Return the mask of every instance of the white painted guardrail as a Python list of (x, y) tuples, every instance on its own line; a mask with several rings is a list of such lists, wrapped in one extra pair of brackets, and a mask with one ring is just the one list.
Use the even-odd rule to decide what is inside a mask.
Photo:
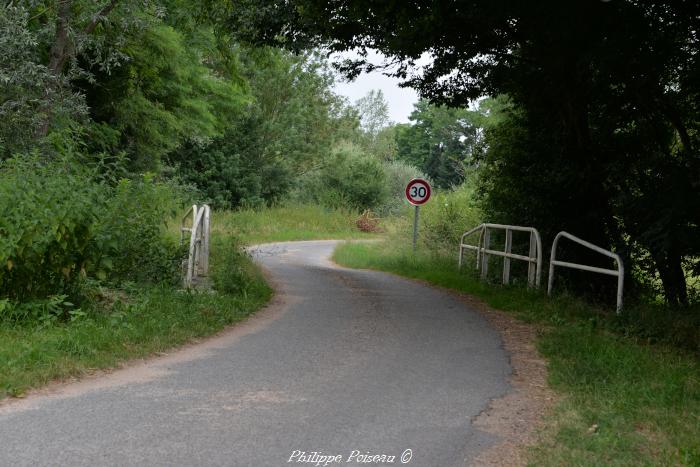
[[(542, 259), (542, 247), (539, 233), (536, 228), (510, 225), (484, 223), (464, 233), (460, 238), (459, 267), (461, 269), (465, 249), (476, 251), (476, 268), (481, 270), (481, 277), (485, 278), (488, 273), (488, 263), (490, 255), (504, 257), (503, 268), (503, 283), (507, 285), (510, 281), (510, 259), (516, 259), (528, 262), (528, 287), (539, 287), (541, 279)], [(512, 235), (513, 231), (528, 232), (530, 236), (529, 252), (527, 256), (512, 253)], [(504, 251), (490, 250), (490, 234), (492, 229), (504, 230), (506, 237)], [(479, 231), (479, 239), (477, 245), (466, 244), (465, 239)]]
[[(616, 310), (618, 314), (621, 312), (623, 304), (624, 266), (620, 256), (566, 232), (563, 231), (558, 233), (553, 242), (552, 247), (550, 261), (548, 283), (548, 296), (551, 296), (554, 278), (554, 267), (558, 266), (582, 270), (615, 276), (618, 278), (617, 302)], [(556, 251), (559, 239), (563, 237), (610, 258), (614, 259), (617, 264), (617, 269), (607, 269), (580, 264), (556, 260)]]
[[(209, 206), (205, 204), (200, 207), (194, 205), (186, 212), (181, 221), (181, 246), (184, 242), (185, 236), (185, 231), (190, 233), (188, 256), (184, 278), (184, 287), (190, 288), (196, 280), (199, 275), (206, 276), (208, 272), (209, 263), (210, 221), (211, 210)], [(185, 227), (186, 221), (190, 216), (192, 219), (191, 227)]]

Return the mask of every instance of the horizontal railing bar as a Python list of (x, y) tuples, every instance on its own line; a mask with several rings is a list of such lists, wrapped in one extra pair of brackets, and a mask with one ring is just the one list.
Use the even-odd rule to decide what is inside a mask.
[(535, 262), (538, 260), (535, 258), (521, 255), (510, 253), (506, 253), (502, 251), (496, 250), (485, 249), (481, 248), (481, 252), (496, 256), (505, 257), (513, 259), (517, 259), (531, 262)]
[(554, 260), (550, 263), (556, 266), (560, 266), (574, 269), (578, 269), (587, 271), (600, 273), (609, 275), (614, 276), (619, 276), (620, 274), (619, 270), (608, 269), (568, 262), (556, 260)]
[(515, 226), (500, 224), (496, 224), (486, 223), (481, 225), (484, 227), (491, 228), (504, 229), (514, 231), (529, 232), (533, 232), (537, 230), (531, 227)]
[(537, 262), (537, 258), (520, 255), (512, 253), (504, 253), (503, 251), (486, 249), (472, 245), (461, 244), (461, 247), (467, 249), (478, 251), (482, 253), (492, 254), (490, 255), (505, 257), (513, 259), (517, 259), (525, 261), (533, 262), (533, 263)]
[(619, 255), (611, 252), (591, 243), (574, 236), (566, 232), (560, 232), (560, 236), (567, 238), (572, 241), (588, 248), (599, 253), (615, 260), (619, 260)]

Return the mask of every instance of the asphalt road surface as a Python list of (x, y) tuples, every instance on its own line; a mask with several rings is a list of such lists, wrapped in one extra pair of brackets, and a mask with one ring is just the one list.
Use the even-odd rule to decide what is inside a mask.
[(445, 292), (382, 273), (338, 268), (328, 260), (336, 242), (318, 241), (263, 245), (252, 253), (266, 267), (278, 293), (273, 304), (248, 321), (212, 340), (109, 374), (58, 387), (0, 407), (0, 465), (109, 465), (190, 466), (381, 465), (462, 466), (497, 439), (472, 427), (471, 420), (486, 407), (490, 399), (507, 393), (510, 367), (498, 335), (479, 314)]

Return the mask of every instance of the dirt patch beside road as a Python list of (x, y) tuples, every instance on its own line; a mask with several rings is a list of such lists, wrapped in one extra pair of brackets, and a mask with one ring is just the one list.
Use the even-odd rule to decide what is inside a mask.
[(464, 294), (459, 294), (462, 300), (485, 315), (488, 320), (501, 334), (505, 348), (510, 355), (513, 374), (510, 381), (513, 388), (505, 396), (492, 400), (487, 409), (474, 420), (474, 426), (499, 437), (502, 440), (478, 456), (470, 465), (477, 466), (521, 466), (526, 464), (527, 447), (535, 443), (537, 430), (542, 426), (544, 416), (550, 411), (556, 399), (555, 393), (548, 387), (546, 362), (539, 354), (535, 346), (537, 331), (536, 326), (520, 321), (505, 312), (494, 309), (474, 297)]

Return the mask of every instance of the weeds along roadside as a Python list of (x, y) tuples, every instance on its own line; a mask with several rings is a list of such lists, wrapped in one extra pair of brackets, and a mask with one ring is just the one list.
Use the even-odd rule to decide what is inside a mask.
[(253, 262), (240, 249), (245, 244), (267, 241), (363, 237), (355, 225), (355, 212), (307, 205), (213, 213), (211, 272), (214, 293), (183, 292), (180, 288), (180, 268), (186, 252), (179, 244), (179, 216), (184, 197), (176, 186), (147, 175), (126, 180), (103, 174), (67, 159), (50, 162), (27, 156), (2, 162), (3, 177), (0, 181), (0, 207), (4, 215), (0, 220), (0, 346), (0, 397), (15, 396), (54, 380), (78, 376), (95, 369), (113, 367), (130, 358), (145, 357), (217, 331), (259, 309), (272, 294)]
[(244, 319), (267, 302), (272, 292), (248, 257), (240, 251), (236, 243), (227, 238), (215, 237), (212, 244), (211, 273), (216, 293), (184, 291), (165, 284), (156, 284), (147, 286), (127, 285), (120, 289), (97, 287), (93, 288), (94, 301), (77, 315), (47, 323), (3, 321), (0, 327), (0, 398), (20, 395), (30, 388), (41, 386), (53, 381), (79, 376), (97, 369), (113, 367), (129, 359), (145, 357), (165, 351), (194, 339), (214, 334), (228, 325)]
[(177, 187), (147, 175), (131, 179), (112, 179), (68, 160), (47, 161), (25, 156), (20, 159), (3, 161), (0, 183), (0, 291), (0, 398), (18, 395), (49, 382), (79, 376), (96, 369), (113, 367), (128, 359), (149, 356), (199, 337), (209, 335), (245, 317), (262, 306), (271, 297), (271, 291), (252, 262), (241, 250), (238, 241), (226, 233), (214, 232), (212, 240), (211, 274), (215, 293), (180, 291), (180, 269), (185, 252), (167, 224), (174, 225), (173, 216), (183, 202)]

